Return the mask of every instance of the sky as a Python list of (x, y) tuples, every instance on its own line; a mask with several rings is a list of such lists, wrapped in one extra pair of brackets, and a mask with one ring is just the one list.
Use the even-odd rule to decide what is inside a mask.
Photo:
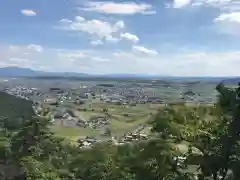
[(110, 1), (84, 0), (0, 0), (0, 67), (14, 66), (44, 71), (59, 72), (74, 72), (94, 74), (154, 74), (168, 76), (240, 76), (240, 0), (131, 0), (114, 0)]

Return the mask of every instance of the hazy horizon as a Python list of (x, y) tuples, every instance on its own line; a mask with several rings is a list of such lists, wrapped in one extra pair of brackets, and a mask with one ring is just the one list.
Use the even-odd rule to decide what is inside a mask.
[[(156, 78), (192, 78), (196, 79), (201, 78), (201, 79), (210, 78), (216, 79), (235, 78), (240, 78), (240, 76), (178, 76), (170, 75), (152, 74), (144, 74), (122, 73), (117, 73), (99, 74), (84, 73), (74, 72), (69, 72), (63, 71), (63, 72), (45, 71), (39, 71), (29, 68), (23, 68), (15, 66), (9, 66), (0, 68), (0, 77), (2, 73), (1, 69), (2, 71), (3, 69), (8, 70), (21, 70), (20, 74), (28, 71), (32, 71), (36, 73), (43, 73), (41, 74), (36, 74), (40, 76), (43, 75), (58, 75), (71, 74), (80, 75), (99, 76), (103, 76), (114, 77), (114, 76), (118, 77), (122, 76), (123, 77), (131, 76), (145, 78), (149, 77)], [(17, 74), (20, 71), (16, 71)], [(8, 71), (4, 71), (4, 73), (6, 72)]]

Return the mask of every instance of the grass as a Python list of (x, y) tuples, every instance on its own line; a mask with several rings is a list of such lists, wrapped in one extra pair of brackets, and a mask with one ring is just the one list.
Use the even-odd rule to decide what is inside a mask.
[(151, 132), (152, 127), (150, 126), (148, 126), (144, 128), (141, 132), (143, 134), (149, 135)]
[(133, 125), (129, 123), (129, 124), (124, 122), (113, 120), (111, 126), (112, 133), (117, 136), (121, 135), (125, 133), (126, 133), (132, 129), (134, 129), (134, 126)]
[(141, 118), (143, 119), (139, 119), (134, 121), (129, 122), (116, 120), (112, 120), (111, 129), (113, 134), (117, 136), (122, 135), (125, 133), (126, 133), (135, 129), (138, 125), (143, 124), (147, 122), (148, 118)]
[[(99, 103), (93, 103), (91, 108), (90, 109), (88, 105), (81, 105), (77, 107), (76, 108), (76, 109), (80, 108), (82, 109), (86, 108), (88, 110), (86, 111), (76, 111), (76, 114), (86, 119), (87, 120), (91, 118), (93, 116), (104, 115), (103, 111), (101, 110), (105, 108), (108, 109), (108, 113), (110, 114), (112, 119), (114, 119), (124, 121), (131, 121), (140, 119), (146, 117), (150, 114), (156, 113), (157, 107), (152, 107), (154, 108), (148, 107), (150, 106), (145, 104), (134, 106), (130, 106), (120, 105), (122, 106), (117, 105), (107, 104), (101, 102)], [(94, 111), (90, 111), (93, 109), (94, 109)]]
[(56, 135), (56, 136), (60, 137), (65, 138), (71, 141), (77, 141), (79, 137), (84, 136), (95, 136), (100, 134), (100, 132), (96, 130), (89, 128), (71, 128), (56, 126), (52, 126), (51, 129)]
[(80, 117), (81, 119), (81, 117), (87, 120), (89, 120), (91, 117), (96, 116), (100, 116), (105, 114), (97, 112), (91, 111), (76, 111), (76, 115)]

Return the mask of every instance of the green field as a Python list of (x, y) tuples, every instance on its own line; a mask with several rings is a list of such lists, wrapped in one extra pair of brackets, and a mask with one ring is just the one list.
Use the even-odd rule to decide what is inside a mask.
[(57, 136), (62, 138), (66, 138), (71, 141), (76, 141), (80, 138), (78, 137), (85, 136), (96, 136), (100, 134), (100, 132), (96, 130), (89, 128), (69, 128), (56, 126), (52, 126), (51, 129), (56, 135)]
[[(144, 105), (131, 106), (115, 105), (103, 103), (98, 101), (99, 102), (92, 103), (89, 108), (89, 104), (81, 105), (76, 105), (72, 108), (75, 110), (75, 115), (88, 121), (91, 117), (98, 116), (106, 116), (106, 113), (102, 111), (104, 108), (109, 109), (107, 113), (109, 117), (111, 122), (110, 128), (113, 136), (120, 136), (124, 134), (137, 128), (141, 124), (146, 124), (153, 116), (157, 111), (158, 108), (163, 105), (150, 105), (142, 104)], [(66, 138), (72, 141), (76, 141), (80, 136), (98, 136), (102, 134), (104, 128), (99, 130), (88, 128), (69, 128), (57, 126), (51, 127), (56, 134), (56, 135), (62, 137)], [(149, 129), (144, 130), (148, 133)]]

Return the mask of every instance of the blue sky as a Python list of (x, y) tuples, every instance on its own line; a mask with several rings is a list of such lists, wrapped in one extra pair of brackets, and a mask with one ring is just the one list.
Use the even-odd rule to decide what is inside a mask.
[(124, 1), (62, 0), (0, 0), (0, 67), (13, 66), (26, 67), (38, 70), (64, 72), (79, 72), (95, 74), (118, 73), (140, 73), (181, 76), (240, 76), (240, 0), (152, 0)]

